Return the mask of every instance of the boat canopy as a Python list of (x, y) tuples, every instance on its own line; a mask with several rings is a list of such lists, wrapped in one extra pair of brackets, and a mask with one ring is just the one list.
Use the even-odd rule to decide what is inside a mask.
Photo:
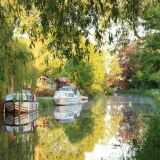
[(76, 92), (78, 90), (73, 86), (64, 86), (58, 90), (63, 91), (72, 91)]
[(20, 100), (25, 101), (32, 101), (33, 99), (32, 94), (30, 93), (12, 93), (14, 94), (10, 94), (6, 96), (6, 101)]
[(10, 94), (6, 96), (6, 101), (10, 101), (15, 99), (16, 98), (16, 94), (14, 93), (12, 94)]

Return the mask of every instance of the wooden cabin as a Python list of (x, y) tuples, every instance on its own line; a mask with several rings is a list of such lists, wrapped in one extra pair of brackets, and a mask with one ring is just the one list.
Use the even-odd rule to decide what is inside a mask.
[(51, 81), (48, 77), (44, 76), (40, 76), (37, 80), (37, 87), (48, 88), (49, 89), (53, 89), (53, 81)]
[(59, 77), (55, 80), (56, 84), (56, 88), (57, 90), (63, 86), (71, 84), (70, 83), (70, 79), (67, 77)]

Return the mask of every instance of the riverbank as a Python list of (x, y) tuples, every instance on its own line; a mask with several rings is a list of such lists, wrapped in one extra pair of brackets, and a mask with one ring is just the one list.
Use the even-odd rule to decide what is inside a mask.
[(133, 150), (135, 151), (135, 155), (130, 159), (141, 160), (158, 160), (160, 156), (160, 126), (159, 128), (160, 120), (160, 91), (158, 90), (153, 89), (149, 90), (137, 90), (133, 89), (135, 90), (129, 90), (122, 93), (133, 94), (137, 94), (145, 96), (151, 97), (155, 100), (157, 109), (157, 111), (154, 115), (148, 122), (148, 126), (143, 137), (139, 140), (134, 142), (133, 145)]
[(52, 107), (54, 106), (54, 102), (52, 97), (37, 97), (37, 101), (39, 102), (39, 107), (45, 108), (53, 106)]
[(141, 89), (137, 90), (139, 89), (131, 89), (129, 90), (124, 91), (121, 93), (128, 94), (134, 94), (141, 95), (149, 97), (151, 97), (155, 100), (158, 111), (160, 114), (160, 90), (156, 89), (145, 90), (143, 89), (139, 90)]

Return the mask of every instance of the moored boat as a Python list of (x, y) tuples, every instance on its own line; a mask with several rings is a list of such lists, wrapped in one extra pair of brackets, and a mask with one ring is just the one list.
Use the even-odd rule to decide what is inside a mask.
[(36, 102), (36, 97), (34, 96), (32, 96), (32, 94), (30, 90), (22, 90), (22, 92), (20, 93), (13, 93), (6, 96), (6, 99), (4, 105), (5, 112), (9, 112), (14, 113), (14, 114), (18, 112), (23, 113), (32, 112), (38, 110), (38, 105), (39, 105), (37, 101)]
[(69, 105), (76, 104), (80, 104), (82, 99), (81, 98), (79, 91), (74, 87), (72, 86), (63, 86), (63, 87), (59, 89), (59, 90), (55, 92), (54, 98), (53, 98), (56, 105)]

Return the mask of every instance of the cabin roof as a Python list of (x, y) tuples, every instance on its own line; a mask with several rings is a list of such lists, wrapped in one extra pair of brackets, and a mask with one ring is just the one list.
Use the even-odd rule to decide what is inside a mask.
[(60, 91), (73, 91), (77, 89), (73, 86), (62, 86), (64, 87), (60, 88)]

